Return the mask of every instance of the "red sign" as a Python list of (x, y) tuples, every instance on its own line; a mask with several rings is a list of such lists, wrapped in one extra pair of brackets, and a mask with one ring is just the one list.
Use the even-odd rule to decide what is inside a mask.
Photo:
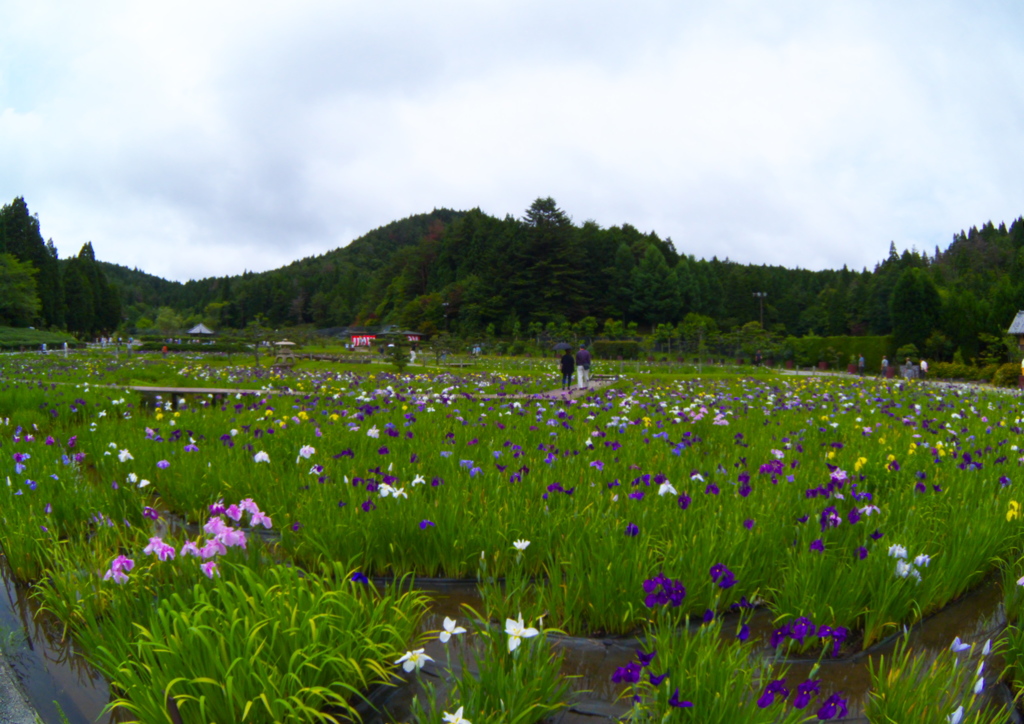
[(413, 334), (409, 334), (405, 336), (407, 336), (407, 340), (411, 342), (419, 342), (420, 340), (420, 336), (418, 335)]
[(376, 335), (352, 335), (352, 344), (354, 347), (365, 346), (371, 346), (372, 342), (376, 339)]

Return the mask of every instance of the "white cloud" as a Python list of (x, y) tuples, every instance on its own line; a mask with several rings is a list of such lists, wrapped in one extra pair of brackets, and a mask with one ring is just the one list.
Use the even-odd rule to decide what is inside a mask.
[(101, 258), (178, 279), (275, 267), (334, 247), (391, 220), (440, 206), (519, 215), (535, 197), (552, 195), (578, 222), (591, 218), (606, 226), (623, 222), (673, 238), (678, 249), (701, 256), (811, 267), (871, 265), (885, 255), (890, 241), (929, 250), (965, 226), (1024, 214), (1019, 166), (1024, 152), (1024, 17), (1013, 5), (983, 12), (966, 3), (824, 5), (819, 3), (610, 3), (470, 3), (108, 3), (68, 10), (63, 4), (21, 3), (0, 32), (0, 199), (23, 194), (64, 256), (91, 239)]

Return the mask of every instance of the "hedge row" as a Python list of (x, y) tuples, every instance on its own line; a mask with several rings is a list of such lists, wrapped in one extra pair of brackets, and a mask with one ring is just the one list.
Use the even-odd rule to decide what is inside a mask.
[(855, 362), (862, 354), (865, 359), (865, 369), (872, 372), (880, 370), (883, 357), (888, 357), (890, 363), (894, 363), (893, 355), (896, 349), (891, 335), (885, 336), (836, 336), (828, 337), (808, 336), (799, 338), (795, 337), (787, 337), (783, 346), (784, 350), (792, 351), (792, 358), (797, 366), (813, 366), (822, 361), (828, 362), (830, 366), (835, 366), (838, 358), (838, 368), (844, 369), (852, 357)]
[[(160, 352), (165, 345), (168, 351), (202, 353), (234, 353), (251, 352), (251, 348), (241, 344), (237, 344), (218, 342), (213, 344), (195, 343), (166, 343), (160, 342), (145, 342), (135, 348), (143, 352)], [(260, 354), (265, 355), (269, 354), (269, 350), (263, 350)]]
[(598, 359), (609, 360), (614, 360), (620, 357), (623, 359), (637, 359), (640, 355), (640, 344), (634, 340), (597, 340), (593, 342), (592, 349), (593, 356)]
[(44, 343), (53, 348), (62, 347), (64, 342), (68, 343), (69, 347), (80, 345), (75, 338), (67, 334), (27, 328), (17, 328), (0, 326), (0, 349), (17, 349), (23, 346), (37, 348)]

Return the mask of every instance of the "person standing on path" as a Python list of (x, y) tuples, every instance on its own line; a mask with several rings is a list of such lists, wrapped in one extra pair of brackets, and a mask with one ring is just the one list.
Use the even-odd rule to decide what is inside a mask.
[(865, 369), (865, 360), (863, 354), (860, 354), (858, 361), (858, 372), (859, 376), (863, 376)]
[(923, 357), (920, 361), (920, 378), (922, 379), (926, 378), (928, 370), (928, 363)]
[(889, 366), (889, 362), (886, 356), (883, 356), (881, 364), (881, 376), (883, 379), (887, 377), (887, 371)]
[(591, 357), (589, 353), (581, 343), (579, 351), (576, 354), (575, 360), (578, 378), (578, 388), (585, 389), (589, 387), (589, 375), (591, 363)]
[(575, 365), (575, 361), (568, 348), (560, 360), (560, 365), (562, 376), (562, 390), (571, 389), (572, 377)]

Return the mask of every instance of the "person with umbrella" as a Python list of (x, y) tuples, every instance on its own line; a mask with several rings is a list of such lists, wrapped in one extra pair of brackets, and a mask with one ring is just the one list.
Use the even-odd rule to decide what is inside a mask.
[(567, 344), (561, 343), (555, 346), (555, 350), (565, 350), (560, 362), (560, 367), (562, 375), (562, 390), (571, 389), (572, 378), (575, 367), (575, 360), (570, 351), (571, 347)]

